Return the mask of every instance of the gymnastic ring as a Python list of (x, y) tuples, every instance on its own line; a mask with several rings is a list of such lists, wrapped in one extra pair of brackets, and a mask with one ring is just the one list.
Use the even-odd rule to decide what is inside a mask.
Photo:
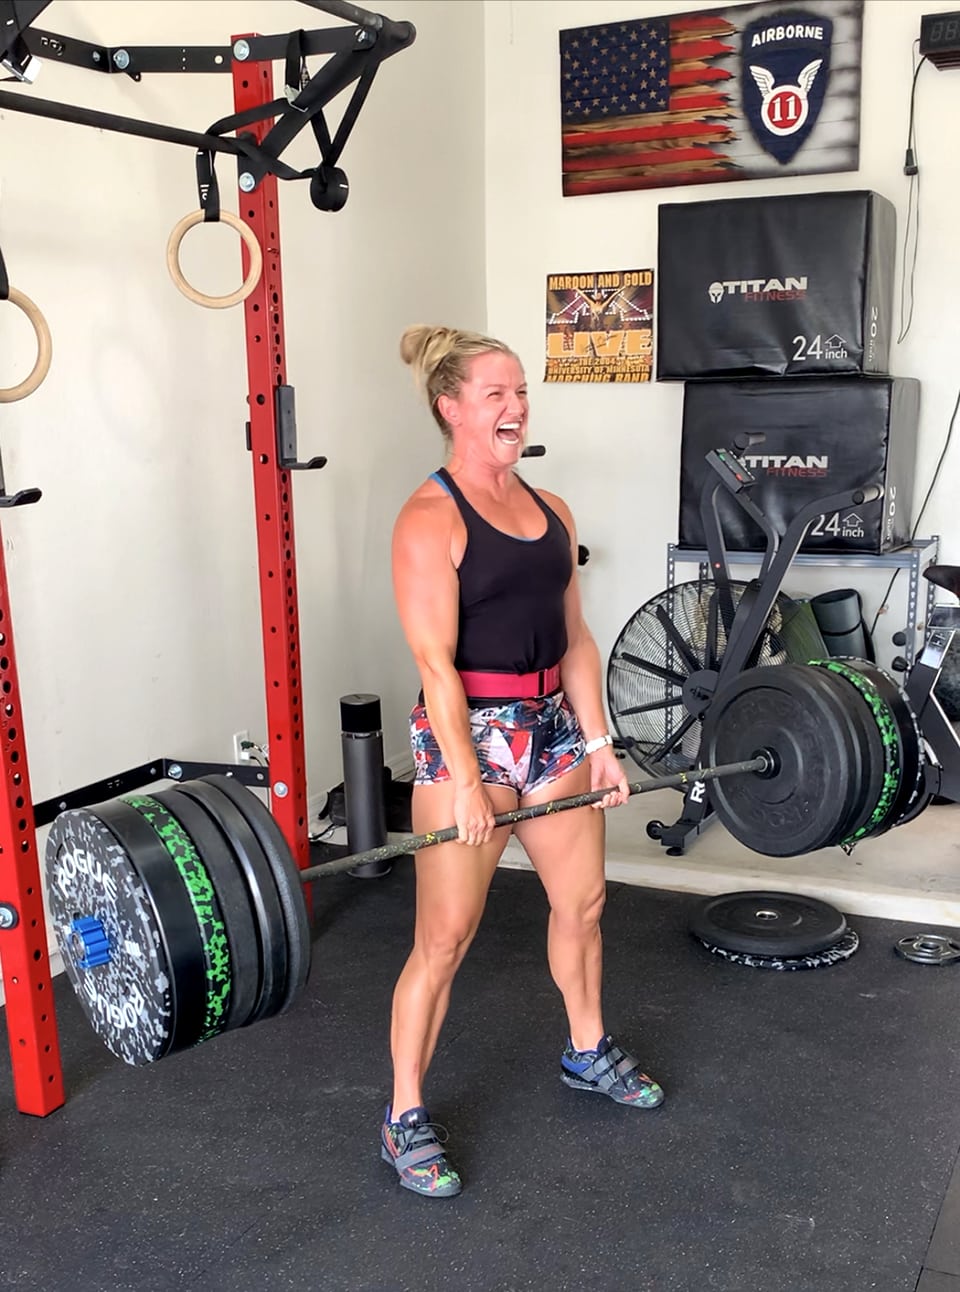
[(23, 399), (35, 391), (46, 377), (50, 367), (52, 356), (52, 339), (47, 322), (38, 307), (25, 295), (10, 286), (7, 299), (26, 314), (34, 329), (38, 345), (38, 356), (35, 364), (29, 375), (17, 385), (9, 388), (0, 388), (0, 403), (11, 403)]
[(201, 293), (189, 284), (182, 273), (179, 262), (179, 249), (184, 236), (189, 229), (205, 220), (205, 214), (201, 209), (184, 216), (172, 230), (167, 246), (167, 266), (175, 285), (188, 299), (204, 307), (217, 309), (231, 307), (245, 300), (253, 291), (259, 282), (262, 273), (263, 259), (260, 245), (252, 230), (244, 223), (230, 212), (221, 211), (219, 219), (238, 232), (246, 245), (250, 256), (250, 264), (247, 276), (240, 288), (230, 294), (216, 297)]

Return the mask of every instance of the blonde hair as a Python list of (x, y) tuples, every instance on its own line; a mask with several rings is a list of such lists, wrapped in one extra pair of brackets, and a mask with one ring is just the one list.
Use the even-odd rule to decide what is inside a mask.
[(439, 410), (438, 401), (441, 394), (456, 399), (464, 382), (468, 380), (470, 362), (477, 357), (490, 352), (502, 353), (516, 358), (515, 352), (503, 342), (478, 333), (441, 326), (416, 325), (406, 328), (401, 337), (400, 352), (403, 362), (412, 368), (418, 384), (425, 394), (432, 413), (445, 438), (451, 439), (451, 430)]

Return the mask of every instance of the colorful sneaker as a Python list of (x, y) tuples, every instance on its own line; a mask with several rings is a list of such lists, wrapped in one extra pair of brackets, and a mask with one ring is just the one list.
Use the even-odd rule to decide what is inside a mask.
[(657, 1082), (639, 1070), (639, 1062), (617, 1046), (609, 1034), (601, 1039), (595, 1051), (577, 1051), (568, 1043), (561, 1060), (561, 1080), (571, 1088), (603, 1093), (618, 1103), (646, 1108), (655, 1108), (664, 1101), (664, 1092)]
[(460, 1177), (445, 1155), (442, 1145), (446, 1142), (447, 1133), (444, 1127), (431, 1123), (426, 1108), (418, 1107), (404, 1112), (397, 1121), (390, 1121), (391, 1112), (388, 1106), (381, 1132), (381, 1157), (396, 1168), (401, 1186), (422, 1195), (437, 1197), (449, 1197), (459, 1194), (462, 1188)]

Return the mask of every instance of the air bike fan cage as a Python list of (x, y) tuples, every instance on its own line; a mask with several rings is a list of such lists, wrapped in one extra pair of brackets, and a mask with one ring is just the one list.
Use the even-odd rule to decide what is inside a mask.
[[(826, 812), (815, 814), (815, 837), (784, 837), (771, 799), (766, 855), (789, 855), (830, 845), (847, 846), (912, 818), (936, 795), (960, 801), (960, 742), (932, 693), (953, 629), (933, 629), (903, 688), (865, 660), (846, 672), (843, 663), (823, 660), (823, 672), (807, 670), (789, 686), (789, 664), (807, 662), (827, 652), (796, 604), (779, 591), (809, 529), (820, 517), (881, 497), (881, 486), (871, 485), (820, 499), (800, 510), (781, 536), (748, 495), (756, 480), (734, 451), (710, 451), (700, 504), (711, 578), (669, 587), (635, 612), (619, 635), (607, 663), (607, 702), (620, 747), (655, 777), (675, 776), (741, 754), (722, 715), (737, 696), (738, 680), (745, 671), (762, 665), (787, 665), (787, 671), (773, 669), (764, 703), (780, 711), (781, 725), (790, 730), (816, 711), (824, 688), (861, 687), (861, 702), (843, 706), (847, 725), (861, 723), (864, 700), (876, 719), (859, 730), (837, 731), (838, 750), (845, 740), (850, 753), (839, 759), (861, 769), (850, 778), (849, 803), (838, 802), (835, 822)], [(707, 785), (693, 777), (684, 791), (682, 815), (671, 825), (651, 820), (646, 831), (675, 856), (718, 814), (736, 836), (737, 788)], [(717, 504), (722, 490), (728, 492), (760, 528), (766, 540), (758, 577), (746, 584), (732, 582)], [(930, 567), (926, 576), (954, 590), (957, 576), (952, 567)], [(748, 822), (751, 837), (764, 838), (765, 824), (758, 819)], [(737, 451), (763, 440), (760, 435), (738, 438)]]
[[(0, 541), (0, 771), (0, 947), (16, 1102), (21, 1112), (45, 1116), (64, 1102), (35, 829), (52, 821), (58, 813), (168, 778), (176, 781), (225, 770), (237, 780), (270, 789), (270, 810), (301, 871), (309, 865), (292, 472), (324, 466), (325, 457), (298, 461), (294, 393), (286, 374), (278, 181), (306, 181), (313, 206), (328, 213), (342, 210), (350, 191), (340, 158), (381, 63), (414, 42), (414, 27), (338, 0), (299, 0), (305, 6), (350, 24), (276, 35), (239, 34), (217, 47), (98, 45), (34, 26), (51, 0), (0, 0), (0, 64), (18, 88), (0, 90), (4, 132), (15, 128), (8, 114), (26, 114), (194, 149), (199, 209), (175, 227), (167, 255), (179, 288), (201, 304), (215, 308), (244, 303), (249, 412), (245, 441), (253, 466), (269, 766), (232, 766), (159, 758), (36, 805), (31, 800), (3, 546)], [(234, 111), (206, 128), (193, 131), (35, 97), (32, 85), (59, 63), (138, 81), (151, 74), (225, 74), (232, 78)], [(177, 279), (179, 239), (192, 223), (222, 219), (241, 233), (243, 287), (230, 298), (205, 298)], [(221, 211), (215, 162), (223, 153), (235, 158), (239, 219)], [(285, 149), (309, 124), (319, 150), (316, 165), (300, 171), (283, 160)], [(21, 399), (45, 376), (43, 319), (31, 316), (42, 352), (31, 381), (2, 394)], [(0, 464), (0, 507), (38, 502), (42, 491), (31, 488), (7, 496)], [(0, 298), (27, 310), (31, 302), (10, 283), (0, 259)], [(323, 109), (354, 86), (335, 129), (328, 123)], [(273, 63), (283, 63), (283, 91), (275, 95)], [(307, 59), (325, 56), (322, 66), (311, 72)]]

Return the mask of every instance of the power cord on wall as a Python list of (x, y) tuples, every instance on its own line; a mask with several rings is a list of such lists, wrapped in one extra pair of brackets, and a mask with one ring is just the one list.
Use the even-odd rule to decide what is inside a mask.
[[(901, 269), (900, 314), (900, 330), (896, 343), (902, 343), (909, 331), (912, 322), (914, 302), (914, 285), (919, 239), (920, 215), (920, 177), (915, 122), (915, 107), (917, 80), (921, 68), (927, 60), (925, 55), (915, 64), (911, 86), (908, 131), (904, 162), (904, 174), (909, 177), (907, 218), (904, 239), (903, 261)], [(914, 57), (918, 49), (919, 41), (914, 41)], [(909, 306), (905, 301), (909, 284)], [(911, 232), (913, 238), (911, 251)]]

